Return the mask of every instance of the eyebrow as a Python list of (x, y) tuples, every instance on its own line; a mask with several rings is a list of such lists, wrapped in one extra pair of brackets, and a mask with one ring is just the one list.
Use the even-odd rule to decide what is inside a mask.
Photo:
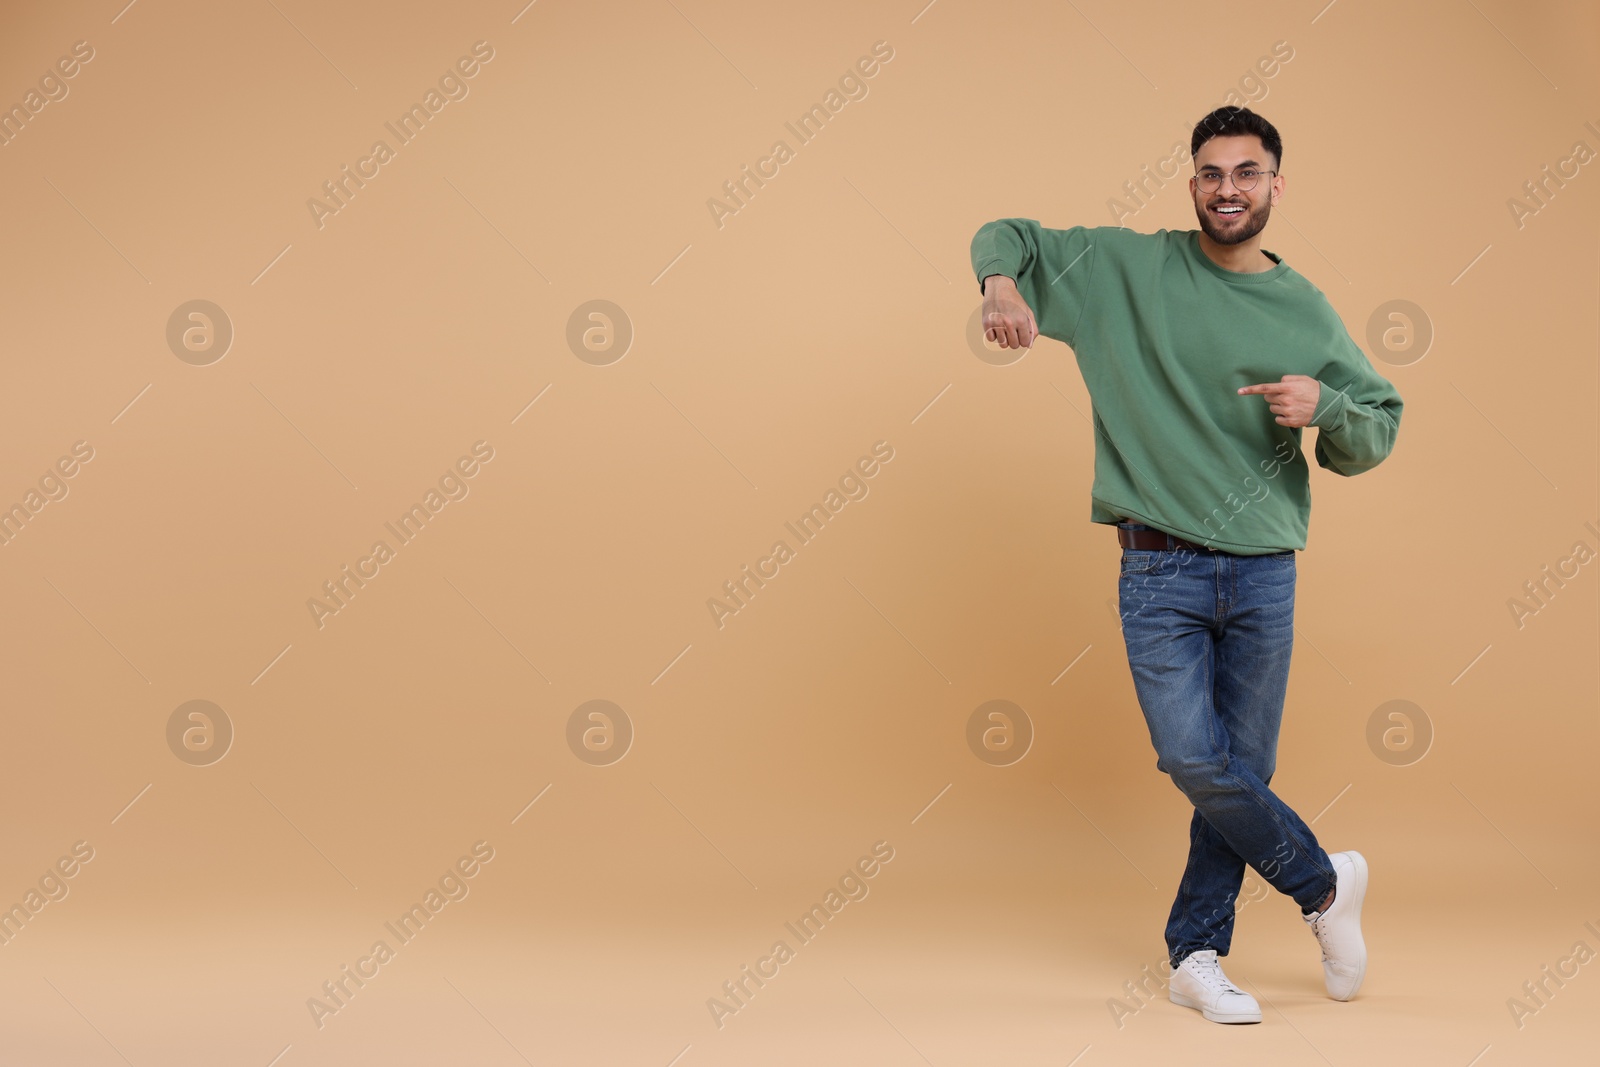
[[(1254, 160), (1244, 160), (1236, 166), (1254, 166), (1259, 167), (1260, 163)], [(1201, 171), (1214, 170), (1220, 171), (1220, 167), (1214, 164), (1209, 164), (1201, 167)]]

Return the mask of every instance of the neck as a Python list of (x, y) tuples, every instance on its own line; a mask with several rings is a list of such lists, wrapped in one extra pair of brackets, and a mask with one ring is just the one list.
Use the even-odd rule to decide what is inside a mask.
[(1274, 268), (1277, 264), (1261, 250), (1259, 234), (1242, 243), (1222, 246), (1213, 240), (1201, 229), (1198, 240), (1201, 249), (1213, 262), (1227, 270), (1243, 273), (1263, 272)]

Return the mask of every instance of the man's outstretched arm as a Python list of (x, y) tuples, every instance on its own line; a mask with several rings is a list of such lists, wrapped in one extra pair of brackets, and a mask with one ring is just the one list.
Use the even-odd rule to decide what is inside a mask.
[(971, 264), (984, 296), (984, 324), (988, 337), (1005, 347), (1030, 347), (1035, 335), (1041, 334), (1070, 344), (1078, 329), (1093, 273), (1095, 230), (1091, 228), (1048, 229), (1031, 219), (1011, 218), (988, 222), (976, 232), (971, 244)]

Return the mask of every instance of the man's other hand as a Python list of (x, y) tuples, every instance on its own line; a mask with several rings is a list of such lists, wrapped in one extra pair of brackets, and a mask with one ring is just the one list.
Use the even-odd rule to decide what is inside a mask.
[(1005, 349), (1030, 349), (1038, 334), (1034, 314), (1020, 295), (1014, 280), (1004, 275), (997, 274), (984, 278), (982, 318), (985, 338)]
[(1290, 427), (1303, 427), (1309, 425), (1315, 414), (1320, 395), (1320, 382), (1313, 377), (1297, 374), (1286, 374), (1280, 382), (1256, 384), (1243, 387), (1238, 390), (1239, 395), (1260, 394), (1266, 400), (1279, 425)]

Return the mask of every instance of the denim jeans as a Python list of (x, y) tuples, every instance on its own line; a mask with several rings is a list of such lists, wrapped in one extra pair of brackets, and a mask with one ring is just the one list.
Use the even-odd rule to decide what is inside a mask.
[[(1169, 539), (1167, 549), (1122, 549), (1119, 582), (1121, 626), (1135, 688), (1157, 756), (1157, 765), (1194, 805), (1187, 863), (1164, 933), (1173, 968), (1194, 951), (1214, 948), (1221, 957), (1229, 952), (1237, 897), (1246, 864), (1304, 909), (1316, 907), (1336, 885), (1332, 865), (1307, 824), (1270, 789), (1292, 651), (1296, 552), (1259, 555), (1201, 552), (1175, 546)], [(1127, 520), (1117, 525), (1131, 529), (1151, 529)]]

